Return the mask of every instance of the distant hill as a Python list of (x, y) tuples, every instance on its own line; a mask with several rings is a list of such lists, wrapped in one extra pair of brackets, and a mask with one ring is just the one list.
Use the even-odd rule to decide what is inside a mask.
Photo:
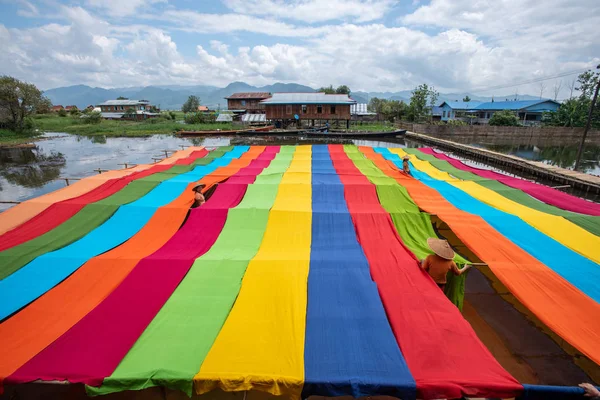
[[(200, 97), (201, 104), (217, 109), (226, 107), (226, 97), (236, 92), (313, 92), (317, 89), (294, 83), (280, 83), (259, 87), (253, 86), (243, 82), (233, 82), (224, 88), (205, 85), (156, 85), (144, 87), (131, 87), (108, 89), (79, 85), (58, 88), (47, 90), (45, 93), (55, 105), (75, 105), (81, 108), (101, 103), (121, 96), (133, 99), (145, 99), (165, 110), (170, 109), (180, 109), (182, 105), (191, 94)], [(359, 103), (366, 103), (374, 97), (410, 102), (411, 89), (397, 92), (352, 92), (351, 97)], [(441, 93), (438, 100), (439, 105), (444, 101), (461, 101), (467, 94), (473, 101), (491, 101), (492, 97), (478, 96), (466, 93)], [(514, 94), (505, 96), (494, 96), (494, 100), (501, 101), (514, 99)], [(539, 98), (538, 96), (518, 95), (519, 100), (530, 100)]]

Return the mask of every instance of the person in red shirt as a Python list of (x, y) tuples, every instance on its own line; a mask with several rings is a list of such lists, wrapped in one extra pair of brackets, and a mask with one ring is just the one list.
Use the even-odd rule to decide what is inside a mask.
[(446, 276), (449, 271), (451, 271), (456, 275), (461, 275), (471, 268), (470, 264), (465, 265), (463, 268), (459, 269), (453, 260), (455, 254), (449, 243), (445, 240), (434, 238), (429, 238), (427, 242), (432, 251), (435, 253), (428, 256), (421, 262), (421, 267), (427, 272), (442, 291), (444, 291), (447, 280), (446, 281)]

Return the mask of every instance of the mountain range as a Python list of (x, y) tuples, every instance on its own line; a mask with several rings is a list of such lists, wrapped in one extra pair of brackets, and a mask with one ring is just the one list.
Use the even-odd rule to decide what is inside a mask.
[[(199, 97), (202, 103), (212, 109), (219, 109), (226, 108), (226, 97), (236, 92), (315, 92), (316, 89), (303, 85), (292, 83), (280, 83), (259, 87), (253, 86), (243, 82), (234, 82), (223, 88), (204, 85), (192, 85), (188, 86), (174, 85), (157, 85), (142, 87), (131, 87), (107, 89), (82, 85), (55, 88), (43, 92), (55, 105), (75, 105), (80, 109), (122, 96), (131, 99), (145, 99), (164, 110), (178, 110), (190, 95), (195, 95)], [(351, 97), (359, 103), (368, 103), (369, 99), (376, 97), (409, 102), (411, 95), (411, 89), (397, 92), (352, 92)], [(491, 101), (492, 97), (478, 96), (466, 93), (441, 93), (437, 102), (462, 100), (467, 95), (474, 101)], [(514, 95), (494, 96), (496, 100), (514, 99)], [(540, 98), (537, 96), (519, 95), (519, 100), (527, 100)]]

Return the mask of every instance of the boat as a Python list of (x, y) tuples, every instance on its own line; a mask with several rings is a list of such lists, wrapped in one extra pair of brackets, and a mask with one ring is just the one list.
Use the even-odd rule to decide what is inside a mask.
[(233, 135), (249, 133), (267, 132), (275, 128), (272, 124), (267, 126), (264, 126), (238, 130), (203, 130), (189, 131), (183, 130), (177, 131), (177, 135), (190, 136), (218, 135)]
[(375, 132), (354, 132), (332, 131), (327, 131), (315, 132), (307, 131), (302, 134), (308, 137), (331, 138), (347, 138), (358, 139), (381, 138), (389, 138), (404, 135), (407, 131), (403, 129), (393, 131)]

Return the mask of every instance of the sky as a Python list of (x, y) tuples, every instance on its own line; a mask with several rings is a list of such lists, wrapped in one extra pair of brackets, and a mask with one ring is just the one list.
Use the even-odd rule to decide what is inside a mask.
[[(568, 97), (570, 84), (577, 75), (572, 73), (595, 67), (600, 61), (600, 0), (430, 0), (84, 0), (80, 1), (30, 0), (0, 0), (0, 74), (13, 76), (35, 84), (42, 89), (81, 84), (106, 88), (157, 85), (207, 85), (223, 87), (234, 80), (256, 85), (291, 82), (315, 87), (346, 84), (354, 91), (397, 91), (411, 89), (423, 82), (432, 85), (440, 92), (469, 92), (482, 95), (516, 93), (542, 94), (552, 99), (560, 84), (559, 98)], [(570, 74), (563, 77), (528, 84), (532, 80)]]

